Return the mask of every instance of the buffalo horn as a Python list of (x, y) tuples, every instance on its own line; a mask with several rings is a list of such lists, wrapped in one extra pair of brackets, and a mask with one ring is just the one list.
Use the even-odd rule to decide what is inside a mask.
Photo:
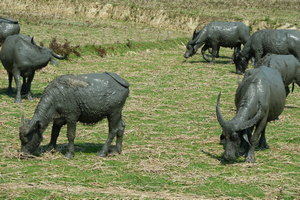
[(238, 126), (237, 131), (243, 130), (249, 128), (253, 126), (261, 119), (262, 111), (260, 104), (259, 107), (258, 111), (255, 116), (251, 119), (247, 121), (242, 123)]
[(52, 56), (58, 59), (63, 60), (61, 59), (66, 59), (67, 57), (67, 55), (62, 56), (57, 54), (52, 51), (51, 54), (52, 52)]
[(224, 127), (226, 122), (225, 121), (221, 113), (220, 108), (220, 101), (221, 91), (218, 96), (216, 108), (216, 112), (217, 118), (218, 121), (222, 128), (223, 127)]

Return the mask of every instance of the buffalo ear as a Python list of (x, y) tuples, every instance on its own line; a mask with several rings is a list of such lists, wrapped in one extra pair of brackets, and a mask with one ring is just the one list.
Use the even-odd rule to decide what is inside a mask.
[(245, 133), (242, 135), (245, 141), (251, 146), (248, 136), (248, 135), (249, 134)]

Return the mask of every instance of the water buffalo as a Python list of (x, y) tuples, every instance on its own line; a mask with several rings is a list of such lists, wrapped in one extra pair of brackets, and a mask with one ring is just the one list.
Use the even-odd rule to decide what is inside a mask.
[[(278, 70), (280, 73), (282, 77), (282, 79), (285, 85), (286, 91), (286, 97), (290, 93), (289, 86), (292, 83), (296, 83), (299, 87), (300, 85), (300, 62), (292, 55), (282, 55), (272, 54), (268, 54), (265, 56), (256, 63), (255, 67), (266, 66), (271, 67)], [(245, 76), (249, 76), (248, 75), (249, 72), (246, 72)]]
[(276, 30), (266, 29), (265, 30), (261, 30), (254, 33), (249, 39), (243, 48), (238, 55), (235, 61), (236, 68), (240, 73), (244, 73), (247, 67), (249, 60), (254, 57), (255, 63), (268, 53), (277, 54), (287, 55), (289, 54), (294, 55), (300, 62), (300, 31), (296, 30), (290, 30), (280, 29)]
[[(225, 121), (220, 111), (220, 94), (219, 94), (216, 107), (216, 113), (218, 121), (221, 126), (223, 131), (222, 134), (225, 137), (224, 142), (224, 150), (225, 148), (224, 156), (225, 160), (235, 160), (240, 155), (246, 154), (246, 162), (255, 162), (254, 150), (260, 141), (265, 140), (265, 130), (268, 122), (277, 119), (282, 112), (284, 108), (286, 96), (283, 82), (280, 73), (275, 69), (264, 66), (260, 66), (262, 67), (250, 70), (249, 76), (245, 76), (244, 78), (237, 88), (235, 96), (236, 116), (231, 120)], [(249, 148), (244, 148), (246, 143)], [(263, 142), (267, 145), (266, 141)], [(253, 131), (255, 127), (255, 131)]]
[[(211, 22), (205, 26), (202, 30), (195, 30), (193, 34), (193, 38), (187, 44), (186, 51), (183, 57), (188, 58), (194, 55), (200, 47), (204, 44), (203, 48), (201, 50), (202, 55), (205, 60), (209, 62), (214, 61), (215, 57), (218, 57), (220, 46), (225, 47), (229, 47), (234, 48), (234, 58), (241, 48), (241, 44), (245, 44), (250, 36), (249, 33), (249, 29), (246, 25), (241, 22)], [(209, 60), (205, 53), (208, 48), (212, 48), (212, 60)]]
[(20, 31), (20, 26), (18, 22), (19, 21), (11, 20), (13, 19), (0, 18), (0, 46), (9, 35), (11, 35), (18, 34)]
[(129, 93), (129, 83), (116, 74), (108, 73), (96, 74), (66, 75), (61, 76), (50, 82), (46, 89), (37, 106), (34, 114), (31, 120), (23, 124), (20, 128), (21, 151), (26, 155), (31, 154), (38, 148), (42, 140), (42, 134), (52, 120), (53, 122), (51, 140), (47, 150), (55, 149), (60, 130), (63, 125), (67, 124), (68, 151), (65, 156), (68, 158), (74, 157), (74, 145), (76, 126), (77, 121), (87, 124), (93, 124), (105, 118), (108, 118), (109, 132), (108, 137), (102, 149), (99, 153), (99, 156), (107, 156), (109, 148), (114, 138), (116, 137), (117, 150), (120, 154), (122, 150), (122, 143), (125, 124), (122, 119), (122, 110)]
[[(20, 34), (14, 35), (8, 36), (2, 46), (0, 53), (0, 59), (2, 63), (8, 74), (9, 80), (8, 92), (11, 93), (12, 91), (12, 78), (14, 77), (15, 82), (17, 90), (17, 94), (15, 100), (17, 103), (21, 102), (21, 93), (27, 96), (28, 100), (32, 99), (31, 92), (31, 83), (35, 75), (35, 71), (44, 67), (50, 62), (52, 63), (55, 62), (54, 58), (61, 59), (65, 59), (67, 56), (61, 56), (56, 54), (50, 49), (36, 45), (33, 41), (32, 37), (27, 36)], [(23, 78), (23, 83), (22, 88), (20, 82), (20, 76), (24, 77)]]

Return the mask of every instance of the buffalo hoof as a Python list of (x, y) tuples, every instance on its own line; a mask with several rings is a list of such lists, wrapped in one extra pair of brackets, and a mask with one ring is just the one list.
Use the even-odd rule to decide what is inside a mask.
[(255, 161), (255, 160), (254, 156), (252, 156), (248, 155), (246, 158), (246, 162), (249, 163), (254, 163)]
[(100, 157), (107, 157), (107, 153), (103, 152), (99, 152), (98, 155)]
[(244, 73), (242, 71), (238, 70), (237, 69), (236, 74), (242, 75)]
[(21, 103), (21, 99), (15, 99), (15, 103)]
[(52, 145), (49, 144), (45, 151), (48, 152), (55, 152), (56, 150), (56, 146)]
[(31, 93), (28, 93), (27, 95), (27, 99), (30, 101), (33, 99)]
[(70, 159), (74, 157), (74, 153), (69, 152), (68, 151), (65, 155), (66, 158)]

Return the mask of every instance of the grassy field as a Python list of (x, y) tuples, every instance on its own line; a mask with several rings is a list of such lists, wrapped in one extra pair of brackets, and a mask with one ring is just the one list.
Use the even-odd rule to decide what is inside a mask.
[[(55, 37), (62, 43), (67, 39), (74, 46), (79, 45), (80, 58), (73, 55), (66, 61), (60, 61), (57, 66), (50, 65), (37, 72), (31, 88), (35, 98), (31, 101), (24, 99), (21, 104), (14, 104), (14, 96), (6, 95), (7, 76), (3, 66), (0, 70), (0, 199), (300, 199), (300, 141), (299, 130), (300, 106), (299, 102), (300, 94), (298, 86), (287, 99), (285, 110), (277, 121), (270, 123), (267, 128), (267, 137), (270, 149), (256, 152), (256, 164), (245, 164), (243, 158), (232, 164), (225, 164), (220, 161), (224, 148), (218, 143), (221, 130), (215, 115), (215, 106), (218, 93), (222, 90), (221, 109), (225, 119), (231, 119), (235, 114), (234, 95), (238, 82), (243, 76), (234, 73), (235, 67), (230, 63), (231, 49), (221, 49), (220, 56), (215, 64), (206, 63), (199, 54), (186, 61), (183, 57), (186, 43), (192, 33), (163, 27), (159, 28), (145, 24), (109, 19), (101, 21), (95, 21), (91, 19), (60, 17), (51, 19), (47, 18), (38, 20), (35, 15), (20, 18), (23, 33), (35, 36), (35, 40), (46, 45)], [(57, 76), (69, 73), (74, 74), (100, 72), (115, 71), (130, 82), (130, 95), (125, 105), (123, 115), (126, 125), (122, 154), (102, 158), (95, 156), (106, 140), (108, 129), (106, 120), (92, 126), (78, 124), (75, 144), (76, 150), (74, 159), (63, 158), (67, 148), (66, 127), (62, 129), (58, 142), (58, 151), (44, 153), (33, 159), (19, 160), (20, 143), (18, 133), (22, 114), (30, 120), (46, 85)], [(41, 152), (50, 140), (51, 126), (44, 133), (44, 139), (41, 146)], [(106, 57), (99, 56), (96, 50), (100, 46), (108, 52)], [(300, 15), (289, 15), (292, 24)], [(15, 18), (22, 16), (5, 9), (6, 16), (11, 12)], [(154, 1), (153, 5), (146, 3), (142, 6), (150, 8), (160, 1)], [(161, 0), (161, 5), (166, 9), (166, 1)], [(276, 11), (285, 9), (274, 7)], [(140, 7), (142, 1), (137, 1)]]

